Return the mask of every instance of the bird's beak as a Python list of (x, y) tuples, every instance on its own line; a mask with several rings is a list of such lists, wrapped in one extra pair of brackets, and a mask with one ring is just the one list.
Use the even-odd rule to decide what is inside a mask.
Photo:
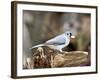
[(71, 38), (75, 38), (75, 36), (71, 36)]

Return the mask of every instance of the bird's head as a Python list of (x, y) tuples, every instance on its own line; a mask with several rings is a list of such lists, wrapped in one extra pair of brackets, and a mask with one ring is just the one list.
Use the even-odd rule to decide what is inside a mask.
[(73, 36), (72, 32), (67, 31), (66, 33), (65, 31), (65, 36), (71, 38), (75, 38), (75, 36)]

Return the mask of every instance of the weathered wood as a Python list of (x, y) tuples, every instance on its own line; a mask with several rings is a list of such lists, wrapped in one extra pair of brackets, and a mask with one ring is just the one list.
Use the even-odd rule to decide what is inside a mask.
[(54, 64), (53, 67), (67, 67), (80, 66), (84, 66), (88, 64), (88, 52), (80, 51), (74, 51), (70, 52), (66, 52), (68, 53), (65, 52), (64, 54), (59, 54), (55, 56), (53, 64)]
[(90, 61), (89, 62), (90, 58), (89, 60), (89, 55), (88, 54), (90, 53), (83, 51), (78, 51), (64, 52), (55, 51), (47, 47), (39, 47), (33, 50), (33, 60), (34, 66), (32, 67), (37, 68), (44, 68), (59, 67), (67, 67), (82, 66), (87, 66), (88, 65)]

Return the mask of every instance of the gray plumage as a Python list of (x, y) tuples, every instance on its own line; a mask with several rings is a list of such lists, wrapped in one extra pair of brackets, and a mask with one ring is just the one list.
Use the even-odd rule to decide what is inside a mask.
[(53, 38), (47, 41), (43, 44), (40, 44), (32, 47), (31, 49), (38, 47), (45, 46), (47, 46), (55, 50), (57, 50), (62, 51), (62, 47), (63, 49), (66, 45), (67, 47), (70, 42), (70, 39), (72, 35), (72, 33), (68, 31), (64, 33)]

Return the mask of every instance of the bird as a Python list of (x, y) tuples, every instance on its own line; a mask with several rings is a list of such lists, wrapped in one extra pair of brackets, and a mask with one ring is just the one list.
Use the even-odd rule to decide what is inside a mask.
[(29, 49), (31, 49), (39, 47), (46, 46), (54, 50), (59, 50), (57, 51), (63, 52), (62, 49), (67, 46), (68, 46), (69, 42), (70, 44), (70, 39), (73, 38), (74, 38), (76, 37), (72, 35), (72, 32), (68, 31), (66, 31), (66, 32), (55, 37), (51, 39), (46, 41), (45, 43), (34, 46)]

